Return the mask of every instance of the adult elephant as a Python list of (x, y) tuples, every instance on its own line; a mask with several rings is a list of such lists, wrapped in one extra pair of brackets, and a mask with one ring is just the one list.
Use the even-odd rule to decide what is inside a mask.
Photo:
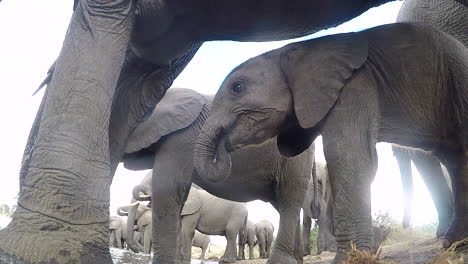
[(305, 194), (305, 188), (310, 178), (314, 151), (313, 147), (294, 158), (287, 158), (280, 155), (273, 140), (232, 153), (232, 163), (227, 167), (219, 168), (220, 172), (210, 171), (210, 175), (219, 173), (223, 177), (227, 177), (227, 181), (215, 183), (204, 180), (194, 168), (194, 151), (195, 143), (210, 109), (212, 97), (202, 95), (190, 89), (171, 88), (148, 119), (134, 130), (129, 139), (123, 161), (126, 168), (134, 170), (153, 169), (152, 190), (153, 221), (154, 249), (156, 255), (163, 254), (173, 262), (174, 260), (180, 214), (190, 185), (193, 182), (208, 192), (221, 198), (241, 202), (245, 202), (260, 199), (271, 203), (278, 211), (281, 219), (278, 234), (278, 243), (276, 243), (269, 263), (294, 263), (302, 261), (302, 241), (292, 230), (300, 234), (299, 218), (300, 210)]
[(465, 193), (468, 188), (468, 145), (466, 141), (468, 119), (468, 50), (463, 44), (432, 26), (418, 23), (397, 23), (377, 27), (356, 33), (339, 34), (291, 44), (253, 58), (240, 65), (227, 76), (214, 99), (213, 106), (201, 132), (195, 150), (195, 159), (204, 160), (196, 169), (209, 180), (216, 181), (222, 178), (205, 174), (205, 167), (220, 166), (230, 161), (228, 153), (252, 144), (258, 144), (276, 137), (278, 149), (286, 156), (294, 156), (306, 149), (319, 133), (323, 136), (324, 151), (332, 184), (334, 229), (338, 244), (338, 251), (334, 261), (338, 263), (346, 258), (345, 252), (353, 239), (359, 249), (371, 249), (372, 231), (370, 204), (370, 188), (377, 166), (377, 155), (374, 144), (383, 141), (431, 151), (445, 164), (450, 173), (454, 198), (454, 214), (449, 229), (444, 236), (444, 247), (468, 236), (468, 198)]
[(407, 148), (396, 145), (392, 145), (392, 150), (394, 155), (397, 160), (403, 185), (404, 203), (405, 207), (404, 211), (403, 226), (406, 229), (411, 223), (411, 203), (413, 196), (413, 188), (411, 160), (418, 170), (431, 196), (438, 214), (439, 223), (436, 232), (436, 237), (442, 237), (448, 229), (453, 215), (453, 198), (451, 188), (449, 187), (450, 183), (449, 175), (443, 169), (438, 159), (430, 154), (414, 149)]
[[(236, 239), (245, 227), (247, 221), (248, 211), (245, 203), (236, 202), (223, 199), (210, 194), (204, 190), (192, 187), (180, 213), (181, 218), (180, 227), (179, 240), (177, 252), (177, 263), (190, 263), (191, 259), (191, 251), (192, 243), (196, 230), (209, 235), (216, 235), (225, 236), (227, 241), (226, 249), (219, 263), (231, 263), (235, 262), (237, 254), (236, 243)], [(151, 200), (155, 205), (157, 200), (151, 199), (151, 191), (149, 187), (140, 185), (134, 188), (134, 192), (136, 200)], [(167, 226), (163, 226), (159, 229), (168, 228)], [(154, 225), (155, 229), (158, 226)], [(157, 237), (161, 234), (156, 234)], [(155, 253), (158, 254), (155, 248)]]
[(266, 220), (262, 220), (255, 224), (255, 232), (259, 247), (260, 258), (263, 259), (267, 259), (270, 257), (271, 245), (273, 241), (274, 226), (273, 225), (270, 221)]
[[(0, 260), (12, 263), (41, 263), (74, 261), (78, 263), (112, 263), (106, 244), (109, 201), (109, 189), (115, 170), (124, 150), (127, 138), (133, 129), (149, 115), (172, 82), (191, 59), (200, 45), (209, 40), (263, 41), (285, 39), (303, 36), (346, 21), (359, 15), (370, 8), (391, 0), (359, 0), (303, 1), (276, 0), (272, 1), (224, 0), (215, 4), (211, 1), (143, 1), (119, 0), (110, 2), (101, 0), (75, 0), (75, 9), (59, 56), (47, 79), (49, 84), (33, 124), (25, 149), (20, 174), (20, 192), (17, 211), (10, 225), (0, 232)], [(154, 262), (166, 262), (166, 256), (160, 254), (154, 258)]]
[(255, 246), (258, 242), (256, 238), (255, 230), (255, 226), (253, 222), (249, 220), (248, 220), (244, 230), (243, 231), (243, 235), (238, 237), (239, 241), (238, 243), (239, 245), (238, 260), (245, 260), (245, 245), (249, 245), (249, 260), (250, 260), (254, 259), (254, 255), (253, 251)]
[(205, 258), (206, 251), (210, 245), (210, 236), (199, 232), (200, 231), (195, 231), (194, 237), (192, 243), (192, 245), (193, 247), (197, 247), (201, 249), (201, 253), (199, 259), (203, 261)]

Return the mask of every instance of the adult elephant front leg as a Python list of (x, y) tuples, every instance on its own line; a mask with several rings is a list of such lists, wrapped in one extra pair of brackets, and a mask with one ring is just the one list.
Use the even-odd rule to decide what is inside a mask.
[(0, 232), (0, 263), (112, 263), (108, 248), (108, 231), (106, 225), (109, 219), (109, 200), (110, 172), (108, 130), (111, 106), (117, 81), (124, 59), (133, 25), (133, 1), (129, 0), (104, 1), (98, 0), (81, 0), (73, 16), (48, 91), (41, 122), (35, 142), (30, 153), (29, 167), (19, 197), (17, 210), (10, 225)]

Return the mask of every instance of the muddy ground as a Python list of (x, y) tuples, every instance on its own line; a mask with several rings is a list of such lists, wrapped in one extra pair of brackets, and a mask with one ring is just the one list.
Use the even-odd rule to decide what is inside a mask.
[[(441, 240), (433, 238), (429, 239), (423, 239), (386, 246), (382, 247), (381, 260), (388, 261), (397, 264), (427, 264), (436, 256), (441, 252)], [(112, 248), (111, 253), (115, 264), (146, 264), (150, 263), (150, 256), (143, 254), (135, 254), (131, 252)], [(331, 263), (335, 253), (324, 252), (318, 256), (308, 256), (304, 258), (304, 264), (326, 264)], [(206, 257), (211, 260), (204, 262), (207, 264), (213, 264), (218, 263), (217, 260), (224, 250), (224, 247), (218, 246), (211, 246), (210, 251), (206, 253)], [(265, 264), (267, 260), (258, 259), (252, 260), (238, 261), (237, 264)], [(468, 264), (468, 245), (463, 248), (464, 260)], [(198, 249), (193, 249), (193, 256), (198, 257), (199, 253)], [(193, 260), (192, 264), (201, 263), (197, 260)]]

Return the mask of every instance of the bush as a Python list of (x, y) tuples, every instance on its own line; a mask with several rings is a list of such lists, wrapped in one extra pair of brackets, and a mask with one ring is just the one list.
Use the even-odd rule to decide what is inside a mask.
[(311, 230), (310, 235), (310, 240), (311, 254), (312, 256), (317, 255), (317, 245), (318, 231), (318, 227), (316, 223), (314, 223), (314, 225)]
[(383, 243), (383, 245), (389, 245), (393, 244), (422, 238), (433, 237), (436, 231), (438, 223), (437, 222), (413, 227), (406, 229), (403, 228), (401, 222), (395, 219), (387, 212), (384, 213), (380, 211), (374, 215), (373, 220), (373, 224), (377, 226), (383, 226), (389, 228), (389, 232), (386, 238)]

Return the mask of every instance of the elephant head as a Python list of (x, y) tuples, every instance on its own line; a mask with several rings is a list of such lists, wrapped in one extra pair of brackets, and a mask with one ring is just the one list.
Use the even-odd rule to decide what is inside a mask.
[(227, 175), (216, 172), (221, 168), (229, 167), (230, 158), (228, 153), (247, 145), (258, 144), (276, 136), (279, 151), (286, 156), (296, 156), (309, 147), (318, 134), (320, 125), (324, 118), (334, 106), (347, 79), (351, 77), (353, 71), (361, 67), (367, 59), (368, 45), (366, 37), (355, 33), (341, 34), (290, 44), (282, 48), (274, 50), (248, 60), (233, 70), (224, 81), (214, 99), (210, 113), (198, 138), (195, 150), (195, 165), (201, 176), (212, 182), (222, 181)]
[(191, 89), (179, 88), (170, 88), (167, 92), (163, 99), (158, 103), (153, 112), (146, 121), (137, 126), (129, 136), (124, 155), (122, 160), (126, 169), (133, 170), (139, 170), (152, 169), (154, 164), (154, 152), (152, 147), (160, 141), (163, 137), (179, 130), (187, 127), (195, 122), (202, 112), (203, 108), (211, 102), (209, 96), (202, 95)]

